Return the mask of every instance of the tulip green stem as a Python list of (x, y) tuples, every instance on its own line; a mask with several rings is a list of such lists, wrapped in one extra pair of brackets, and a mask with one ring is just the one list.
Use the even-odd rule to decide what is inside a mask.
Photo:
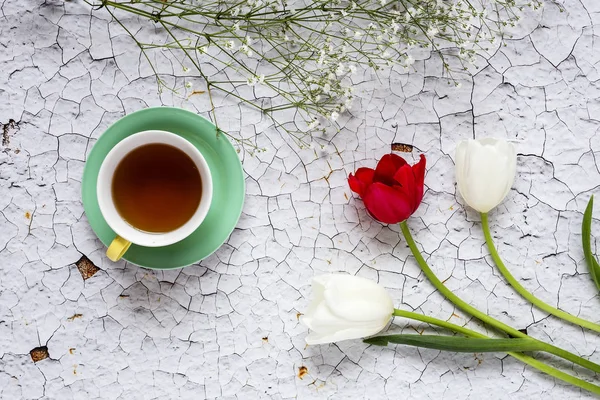
[(490, 231), (488, 221), (488, 215), (485, 213), (481, 213), (482, 225), (483, 231), (488, 248), (493, 259), (498, 269), (509, 284), (524, 298), (540, 309), (559, 318), (579, 326), (598, 332), (600, 332), (600, 325), (575, 316), (554, 307), (544, 302), (525, 289), (509, 271), (499, 256), (494, 244)]
[[(399, 224), (403, 234), (412, 253), (424, 274), (438, 291), (459, 308), (500, 331), (502, 331), (511, 337), (515, 337), (528, 338), (528, 335), (480, 311), (461, 299), (450, 290), (441, 282), (430, 268), (417, 247), (405, 220)], [(562, 358), (589, 369), (597, 373), (600, 373), (600, 365), (585, 359), (558, 347), (545, 343), (544, 351)]]
[[(600, 394), (600, 386), (588, 382), (563, 372), (559, 370), (522, 353), (514, 352), (508, 352), (509, 355), (525, 363), (538, 370), (558, 379), (596, 394)], [(469, 337), (493, 339), (483, 334), (455, 324), (446, 321), (416, 313), (397, 309), (396, 308), (393, 315), (426, 323), (444, 328), (464, 335)]]

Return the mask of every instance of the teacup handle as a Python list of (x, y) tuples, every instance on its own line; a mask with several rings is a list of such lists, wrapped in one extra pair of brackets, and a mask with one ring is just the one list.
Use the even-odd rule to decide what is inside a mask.
[(107, 257), (112, 261), (118, 261), (125, 253), (129, 248), (131, 246), (131, 242), (117, 235), (111, 243), (108, 248), (106, 252)]

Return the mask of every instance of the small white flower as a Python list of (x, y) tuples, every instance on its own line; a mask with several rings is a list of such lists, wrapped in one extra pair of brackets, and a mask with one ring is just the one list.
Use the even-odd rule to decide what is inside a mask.
[(186, 82), (185, 85), (185, 87), (189, 89), (192, 88), (192, 83), (190, 82)]
[(240, 8), (241, 7), (237, 6), (233, 8), (231, 12), (231, 15), (234, 17), (238, 16), (240, 12)]
[(249, 46), (253, 44), (254, 42), (254, 41), (250, 36), (246, 36), (244, 40), (245, 40), (245, 43)]
[(235, 49), (235, 42), (233, 40), (229, 40), (224, 43), (224, 47), (231, 50)]
[(320, 54), (320, 56), (317, 62), (317, 63), (319, 66), (323, 65), (325, 61), (325, 57), (326, 55), (325, 50), (321, 49)]
[(320, 95), (316, 95), (314, 98), (314, 102), (317, 103), (321, 100), (321, 96)]
[(357, 7), (356, 1), (355, 3), (354, 0), (351, 4), (351, 10), (355, 10)]
[(239, 22), (237, 22), (233, 25), (232, 29), (233, 27), (234, 32), (238, 33), (239, 32), (241, 31)]
[(381, 6), (385, 6), (387, 2), (387, 0), (381, 0), (379, 1), (381, 5)]
[(257, 84), (261, 84), (264, 83), (265, 77), (265, 76), (266, 75), (262, 74), (258, 77), (254, 75), (249, 77), (248, 77), (246, 82), (249, 86), (253, 87), (257, 85)]
[(323, 85), (323, 91), (325, 94), (329, 94), (331, 91), (331, 85), (329, 83), (325, 83), (327, 84)]
[(391, 54), (387, 49), (382, 53), (382, 57), (384, 58), (388, 58), (392, 55)]
[(335, 73), (339, 76), (343, 74), (345, 70), (345, 67), (343, 63), (339, 63), (336, 69)]
[(375, 24), (371, 22), (371, 23), (368, 24), (368, 29), (371, 30), (375, 28)]
[(317, 117), (313, 117), (315, 118), (308, 124), (308, 129), (314, 129), (319, 125), (319, 121)]
[(188, 71), (189, 73), (190, 69), (188, 67), (184, 66), (183, 67), (183, 72), (187, 73)]
[(392, 29), (392, 31), (394, 35), (398, 32), (400, 25), (393, 21), (390, 25), (390, 26)]
[(208, 48), (206, 47), (208, 46), (202, 46), (197, 50), (199, 50), (201, 54), (207, 53)]
[(433, 37), (439, 33), (439, 31), (436, 27), (432, 26), (431, 25), (427, 31), (427, 35), (430, 37)]
[(334, 111), (330, 114), (330, 118), (332, 122), (335, 122), (339, 117), (339, 113), (335, 111)]
[(253, 55), (253, 51), (246, 45), (245, 44), (241, 46), (239, 50), (243, 53), (250, 57)]
[(357, 70), (357, 69), (356, 65), (352, 64), (351, 63), (348, 67), (349, 70), (351, 74), (355, 74)]
[(348, 12), (346, 10), (342, 10), (340, 11), (342, 16), (345, 17), (349, 16), (348, 15)]
[(354, 37), (358, 39), (358, 38), (362, 37), (363, 33), (364, 32), (362, 32), (358, 30), (354, 32)]
[(415, 59), (410, 55), (408, 55), (405, 60), (405, 64), (406, 66), (410, 66), (414, 64), (415, 63)]

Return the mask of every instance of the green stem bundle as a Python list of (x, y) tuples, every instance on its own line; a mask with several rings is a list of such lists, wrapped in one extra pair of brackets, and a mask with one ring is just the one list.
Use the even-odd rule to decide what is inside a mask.
[[(528, 335), (486, 314), (480, 311), (463, 300), (456, 295), (441, 282), (430, 268), (418, 249), (405, 220), (399, 224), (403, 234), (418, 264), (423, 272), (436, 289), (450, 301), (458, 307), (487, 324), (506, 334), (510, 337), (521, 338), (528, 338)], [(597, 373), (600, 372), (600, 365), (585, 359), (570, 352), (544, 342), (544, 351), (580, 365)]]
[[(563, 372), (544, 363), (532, 357), (519, 352), (510, 351), (508, 354), (513, 357), (538, 370), (558, 379), (596, 394), (600, 394), (600, 386), (590, 383)], [(426, 323), (456, 332), (472, 338), (487, 339), (491, 341), (496, 340), (483, 334), (449, 322), (420, 314), (399, 309), (395, 309), (394, 316), (401, 317)], [(538, 343), (542, 343), (530, 337), (529, 339)], [(368, 344), (370, 339), (367, 339)]]
[(600, 333), (600, 325), (586, 320), (573, 315), (558, 309), (546, 303), (535, 296), (521, 285), (515, 277), (510, 272), (501, 259), (496, 249), (490, 232), (487, 213), (481, 213), (482, 225), (485, 238), (490, 254), (498, 269), (509, 284), (524, 298), (540, 309), (546, 312), (571, 323)]

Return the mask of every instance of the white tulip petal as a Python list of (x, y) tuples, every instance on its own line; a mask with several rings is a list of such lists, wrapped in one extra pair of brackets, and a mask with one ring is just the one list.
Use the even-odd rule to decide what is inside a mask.
[(389, 321), (389, 320), (384, 323), (385, 324), (368, 327), (363, 327), (351, 328), (324, 334), (319, 332), (313, 331), (308, 334), (305, 339), (306, 343), (309, 345), (323, 344), (353, 339), (358, 339), (374, 335), (383, 330)]
[(374, 319), (382, 318), (393, 313), (394, 309), (392, 300), (388, 293), (383, 288), (373, 281), (364, 278), (347, 275), (338, 275), (335, 280), (329, 282), (324, 294), (326, 301), (333, 313), (350, 321), (370, 321)]
[(313, 278), (313, 284), (315, 296), (305, 314), (300, 318), (300, 322), (307, 326), (311, 331), (305, 340), (310, 344), (317, 344), (369, 336), (381, 331), (391, 319), (394, 309), (392, 300), (388, 293), (380, 286), (371, 280), (342, 274), (329, 274)]
[(516, 169), (516, 151), (513, 145), (503, 140), (488, 138), (484, 139), (463, 141), (457, 146), (456, 155), (456, 177), (459, 190), (466, 203), (479, 212), (487, 212), (501, 203), (508, 193), (514, 181)]

